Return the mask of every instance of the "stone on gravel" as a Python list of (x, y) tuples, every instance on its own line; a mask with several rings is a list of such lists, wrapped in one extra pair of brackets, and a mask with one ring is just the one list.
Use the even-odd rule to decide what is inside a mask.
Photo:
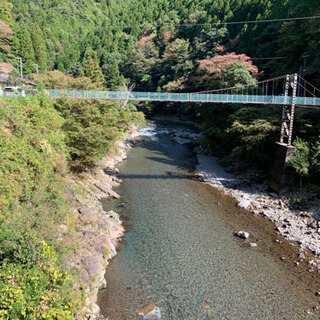
[(244, 231), (237, 231), (239, 232), (235, 232), (235, 235), (241, 238), (245, 239), (249, 238), (249, 233)]
[(149, 304), (149, 305), (142, 307), (136, 310), (136, 312), (138, 315), (143, 317), (143, 319), (153, 320), (160, 319), (161, 319), (161, 313), (159, 308), (154, 304)]
[(251, 203), (252, 202), (248, 199), (240, 199), (242, 200), (238, 201), (237, 205), (238, 207), (246, 209), (250, 207)]

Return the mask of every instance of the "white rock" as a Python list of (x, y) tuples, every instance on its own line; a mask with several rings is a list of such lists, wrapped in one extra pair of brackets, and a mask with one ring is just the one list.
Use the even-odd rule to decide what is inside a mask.
[(251, 206), (251, 201), (248, 199), (240, 199), (242, 200), (238, 201), (237, 205), (238, 207), (246, 209), (249, 208), (250, 204)]
[(85, 309), (85, 319), (89, 319), (92, 320), (97, 319), (98, 315), (99, 317), (100, 310), (99, 306), (97, 304), (93, 303), (89, 307)]
[(236, 233), (237, 236), (241, 238), (245, 239), (249, 238), (249, 233), (244, 231), (240, 231)]

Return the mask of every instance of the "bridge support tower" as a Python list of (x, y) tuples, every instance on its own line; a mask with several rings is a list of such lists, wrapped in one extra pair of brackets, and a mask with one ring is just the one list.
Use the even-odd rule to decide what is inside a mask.
[[(285, 102), (282, 113), (281, 125), (280, 142), (276, 142), (276, 150), (272, 168), (270, 172), (269, 179), (269, 187), (274, 191), (278, 193), (284, 192), (288, 189), (289, 185), (292, 180), (292, 173), (288, 170), (290, 159), (295, 152), (295, 147), (291, 145), (292, 141), (292, 137), (294, 116), (297, 90), (298, 78), (298, 74), (286, 75), (285, 90), (284, 94), (285, 96)], [(290, 91), (292, 92), (291, 97), (292, 96), (291, 104), (287, 103)]]

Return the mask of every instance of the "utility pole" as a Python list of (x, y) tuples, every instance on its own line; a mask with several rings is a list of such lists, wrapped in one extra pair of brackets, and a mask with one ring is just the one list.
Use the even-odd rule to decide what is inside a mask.
[(300, 91), (304, 90), (303, 89), (303, 84), (301, 83), (300, 82), (304, 80), (301, 79), (304, 79), (306, 72), (307, 69), (306, 68), (307, 59), (309, 56), (308, 54), (304, 54), (300, 59), (302, 58), (304, 59), (303, 66), (300, 66), (299, 78), (299, 85), (300, 83), (298, 90), (298, 94), (296, 95), (300, 96), (304, 93)]
[(38, 64), (34, 64), (36, 67), (36, 72), (38, 76), (39, 72)]
[(21, 57), (18, 57), (14, 59), (19, 59), (20, 61), (20, 69), (21, 81), (23, 81), (23, 65), (22, 58)]
[(302, 71), (302, 78), (304, 78), (306, 73), (306, 64), (307, 58), (310, 56), (307, 54), (305, 54), (301, 57), (304, 59), (304, 63)]

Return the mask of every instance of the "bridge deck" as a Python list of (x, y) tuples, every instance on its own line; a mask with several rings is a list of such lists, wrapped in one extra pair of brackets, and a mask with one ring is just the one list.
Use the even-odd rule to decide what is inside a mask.
[[(101, 91), (69, 90), (47, 90), (49, 97), (56, 98), (66, 96), (70, 98), (101, 99), (114, 100), (123, 100), (148, 101), (186, 102), (215, 103), (230, 103), (253, 104), (273, 104), (277, 105), (290, 104), (293, 98), (282, 96), (258, 95), (237, 95), (233, 94), (193, 93), (181, 93), (135, 92), (113, 91)], [(320, 106), (320, 98), (312, 97), (296, 97), (296, 105), (315, 106)]]

